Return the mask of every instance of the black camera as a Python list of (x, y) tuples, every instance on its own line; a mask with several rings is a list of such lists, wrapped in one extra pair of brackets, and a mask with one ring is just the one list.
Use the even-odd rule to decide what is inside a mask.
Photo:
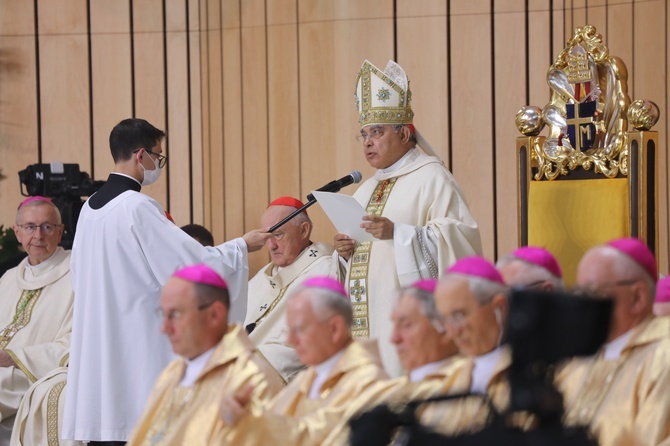
[(99, 190), (105, 182), (92, 180), (87, 173), (81, 172), (78, 164), (65, 164), (61, 162), (53, 162), (49, 164), (34, 164), (19, 172), (20, 188), (22, 196), (34, 196), (38, 195), (51, 198), (60, 211), (65, 229), (60, 245), (67, 249), (72, 248), (77, 221), (84, 202), (83, 197), (87, 197)]
[[(442, 395), (422, 400), (408, 401), (401, 412), (394, 411), (385, 406), (379, 406), (350, 420), (351, 434), (350, 441), (353, 446), (389, 445), (395, 434), (394, 445), (417, 446), (445, 445), (464, 446), (489, 444), (523, 446), (597, 446), (597, 442), (590, 436), (587, 427), (566, 427), (562, 425), (563, 405), (562, 395), (553, 385), (554, 366), (562, 360), (576, 356), (593, 355), (605, 341), (608, 333), (612, 307), (612, 301), (573, 296), (563, 293), (548, 293), (514, 290), (509, 299), (509, 314), (505, 330), (505, 341), (512, 349), (512, 364), (508, 372), (511, 393), (509, 406), (504, 413), (498, 413), (488, 399), (477, 394)], [(479, 398), (489, 408), (486, 427), (480, 431), (449, 437), (440, 434), (420, 423), (415, 411), (426, 404), (439, 404), (463, 398)], [(506, 423), (510, 415), (523, 412), (535, 415), (538, 425), (531, 430), (523, 431)]]

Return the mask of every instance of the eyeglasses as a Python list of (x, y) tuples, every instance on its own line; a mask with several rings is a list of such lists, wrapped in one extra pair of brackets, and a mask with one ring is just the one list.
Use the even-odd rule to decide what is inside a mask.
[(573, 289), (573, 294), (580, 296), (605, 297), (608, 298), (613, 296), (609, 293), (605, 292), (606, 288), (610, 288), (624, 286), (629, 286), (634, 284), (640, 280), (638, 279), (626, 279), (618, 281), (587, 286), (577, 287)]
[[(363, 143), (369, 137), (370, 139), (377, 140), (381, 138), (386, 133), (386, 129), (380, 126), (371, 128), (369, 134), (362, 131), (361, 130), (360, 134), (355, 136), (356, 140), (360, 143)], [(403, 125), (393, 125), (392, 129), (394, 133), (398, 133), (402, 129)]]
[(463, 326), (467, 318), (467, 314), (462, 311), (457, 311), (449, 315), (442, 318), (442, 323), (445, 328), (449, 326), (456, 328)]
[[(166, 311), (161, 308), (157, 308), (155, 311), (157, 316), (162, 320), (166, 319), (171, 322), (176, 321), (180, 319), (185, 315), (189, 313), (189, 309), (181, 310), (174, 310)], [(215, 301), (211, 301), (211, 302), (200, 305), (196, 307), (196, 311), (201, 311), (210, 307)]]
[[(162, 168), (166, 165), (167, 161), (167, 156), (162, 155), (151, 151), (146, 149), (145, 148), (145, 152), (155, 156), (157, 158), (158, 162), (158, 168)], [(137, 153), (142, 149), (138, 149), (133, 152), (133, 153)]]
[(62, 224), (45, 223), (38, 225), (31, 223), (26, 224), (21, 224), (16, 226), (20, 227), (26, 234), (31, 235), (39, 228), (42, 233), (47, 234), (52, 234), (57, 227), (61, 227)]

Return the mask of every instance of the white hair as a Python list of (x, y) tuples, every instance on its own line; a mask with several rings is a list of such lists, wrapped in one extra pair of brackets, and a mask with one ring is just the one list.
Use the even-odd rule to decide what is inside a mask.
[(523, 276), (527, 283), (511, 284), (507, 285), (524, 287), (529, 283), (540, 281), (548, 282), (553, 286), (554, 290), (561, 291), (565, 289), (564, 281), (559, 277), (555, 275), (545, 268), (536, 264), (515, 256), (511, 253), (501, 258), (496, 264), (496, 270), (514, 262), (519, 262), (523, 268)]
[(55, 224), (62, 224), (62, 219), (60, 211), (56, 205), (52, 202), (43, 200), (34, 200), (22, 205), (17, 212), (16, 219), (16, 223), (18, 226), (22, 213), (23, 209), (30, 207), (43, 206), (50, 206), (53, 210), (56, 220)]
[(439, 333), (444, 331), (441, 317), (437, 310), (435, 301), (434, 294), (422, 289), (412, 286), (407, 286), (400, 289), (397, 293), (396, 302), (401, 298), (405, 296), (411, 297), (419, 302), (421, 314), (428, 318), (431, 323)]
[(309, 287), (299, 285), (291, 292), (287, 299), (290, 301), (303, 291), (309, 290), (307, 295), (314, 310), (320, 320), (324, 320), (334, 314), (341, 316), (348, 327), (352, 326), (353, 322), (353, 310), (351, 302), (346, 296), (331, 290), (321, 288)]
[(612, 276), (617, 278), (628, 277), (633, 279), (640, 280), (646, 285), (649, 295), (649, 300), (653, 302), (656, 295), (656, 285), (657, 278), (652, 277), (647, 270), (642, 267), (628, 255), (611, 246), (603, 245), (592, 249), (598, 249), (603, 255), (610, 257), (614, 257), (618, 260), (614, 264), (614, 269), (612, 272)]

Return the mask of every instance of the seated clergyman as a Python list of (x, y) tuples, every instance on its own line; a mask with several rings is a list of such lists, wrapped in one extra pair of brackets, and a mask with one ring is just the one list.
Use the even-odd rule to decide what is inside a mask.
[[(314, 226), (305, 209), (275, 231), (265, 244), (271, 259), (249, 282), (245, 323), (250, 338), (261, 353), (288, 383), (303, 367), (294, 350), (288, 343), (288, 329), (285, 316), (287, 296), (307, 278), (315, 276), (329, 276), (340, 279), (343, 274), (340, 263), (331, 258), (332, 247), (319, 242), (312, 242), (310, 238)], [(303, 207), (303, 203), (296, 198), (285, 196), (273, 200), (261, 216), (260, 227), (268, 229)]]
[[(18, 266), (7, 271), (0, 279), (0, 444), (8, 444), (19, 405), (32, 384), (41, 379), (60, 366), (67, 364), (70, 347), (74, 295), (70, 282), (70, 253), (59, 246), (64, 230), (59, 210), (48, 197), (34, 196), (26, 199), (19, 205), (13, 230), (27, 254)], [(48, 428), (47, 423), (35, 423), (28, 427), (20, 425), (15, 435), (25, 439), (25, 444), (32, 444), (32, 438), (43, 438)], [(50, 433), (58, 439), (60, 423), (56, 417), (56, 422), (50, 424)], [(43, 407), (36, 402), (31, 409), (39, 413)], [(58, 396), (53, 400), (58, 404)]]
[(351, 303), (341, 283), (329, 277), (318, 276), (307, 279), (288, 297), (286, 314), (289, 331), (289, 343), (294, 346), (300, 361), (308, 367), (264, 407), (249, 403), (248, 392), (232, 392), (223, 399), (221, 406), (221, 420), (234, 427), (230, 434), (218, 439), (218, 444), (277, 444), (300, 445), (309, 444), (320, 445), (325, 437), (341, 418), (350, 403), (372, 384), (388, 377), (382, 367), (377, 345), (375, 341), (360, 342), (352, 339), (351, 328), (353, 317)]
[[(459, 260), (443, 274), (435, 291), (436, 307), (461, 354), (465, 358), (454, 372), (453, 380), (445, 386), (445, 393), (462, 393), (485, 394), (490, 398), (496, 410), (503, 412), (509, 405), (509, 383), (507, 375), (511, 362), (511, 355), (507, 345), (501, 345), (508, 307), (507, 298), (507, 288), (500, 274), (490, 262), (477, 255)], [(450, 403), (438, 403), (427, 408), (421, 418), (421, 422), (448, 434), (471, 432), (483, 428), (487, 413), (486, 404), (480, 398), (471, 398)]]
[(613, 300), (613, 310), (609, 334), (605, 344), (595, 356), (571, 360), (557, 376), (558, 387), (564, 394), (565, 424), (589, 426), (601, 446), (628, 445), (664, 445), (670, 443), (670, 399), (667, 394), (670, 384), (670, 319), (666, 317), (654, 317), (652, 311), (656, 287), (657, 271), (656, 259), (647, 246), (637, 239), (625, 238), (615, 240), (589, 250), (580, 261), (577, 273), (577, 282), (583, 293)]
[(349, 443), (349, 419), (379, 404), (386, 404), (393, 410), (399, 411), (407, 401), (440, 395), (453, 379), (459, 361), (458, 350), (443, 325), (435, 306), (434, 291), (437, 283), (436, 279), (427, 279), (415, 283), (400, 290), (391, 315), (393, 326), (391, 341), (395, 346), (399, 359), (406, 373), (398, 378), (379, 382), (369, 388), (351, 404), (345, 415), (338, 425), (323, 443), (325, 445), (342, 445)]
[(141, 418), (132, 433), (128, 445), (188, 445), (209, 444), (220, 429), (225, 428), (218, 419), (219, 403), (223, 395), (250, 387), (249, 398), (262, 401), (276, 394), (282, 385), (280, 379), (270, 365), (255, 353), (253, 345), (239, 325), (228, 326), (229, 297), (225, 281), (211, 268), (202, 264), (179, 269), (166, 284), (161, 293), (160, 312), (163, 318), (162, 332), (168, 336), (174, 352), (181, 357), (168, 366), (157, 380)]

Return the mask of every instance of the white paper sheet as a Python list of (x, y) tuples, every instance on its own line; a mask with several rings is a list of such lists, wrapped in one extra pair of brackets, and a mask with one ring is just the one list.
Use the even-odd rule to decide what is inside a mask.
[(376, 239), (369, 233), (360, 227), (363, 216), (368, 215), (363, 207), (351, 196), (328, 192), (311, 191), (320, 205), (339, 233), (345, 234), (358, 242), (375, 241)]

